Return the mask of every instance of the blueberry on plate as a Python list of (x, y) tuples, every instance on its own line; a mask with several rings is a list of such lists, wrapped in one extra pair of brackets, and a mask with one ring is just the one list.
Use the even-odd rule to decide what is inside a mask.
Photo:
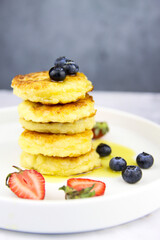
[(141, 153), (137, 156), (136, 161), (139, 167), (143, 169), (147, 169), (151, 167), (153, 164), (154, 160), (153, 156), (147, 153), (143, 152)]
[(57, 66), (53, 67), (49, 70), (49, 75), (52, 80), (57, 81), (61, 81), (65, 79), (66, 75), (66, 74), (63, 68), (59, 67), (55, 67)]
[(76, 74), (79, 70), (79, 66), (73, 62), (69, 62), (69, 60), (67, 63), (63, 65), (63, 69), (64, 69), (67, 75), (72, 75)]
[(140, 168), (140, 167), (132, 165), (128, 165), (122, 172), (122, 177), (124, 180), (125, 181), (128, 183), (132, 184), (138, 182), (142, 177), (142, 172)]
[(126, 160), (120, 157), (115, 157), (111, 159), (109, 163), (110, 168), (115, 171), (121, 171), (125, 169), (127, 165), (127, 164)]
[(111, 153), (111, 147), (109, 145), (102, 143), (101, 143), (97, 146), (96, 151), (100, 156), (100, 157), (104, 157), (110, 155)]

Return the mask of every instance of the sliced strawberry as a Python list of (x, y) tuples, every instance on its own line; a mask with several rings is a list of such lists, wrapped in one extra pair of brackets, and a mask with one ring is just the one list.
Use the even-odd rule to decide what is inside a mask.
[(88, 179), (82, 178), (81, 178), (72, 178), (67, 180), (67, 186), (68, 186), (76, 190), (77, 191), (81, 191), (83, 189), (88, 188), (93, 186), (93, 189), (92, 187), (91, 192), (95, 191), (95, 196), (100, 196), (104, 194), (106, 186), (104, 182)]
[(14, 172), (8, 175), (6, 179), (6, 184), (11, 190), (14, 193), (20, 198), (29, 199), (40, 200), (44, 199), (45, 193), (45, 180), (43, 176), (38, 172), (37, 171), (32, 169), (30, 170), (21, 170), (20, 168), (13, 166), (14, 167), (20, 171), (18, 172)]
[(105, 122), (96, 122), (96, 123), (92, 130), (93, 132), (93, 139), (97, 139), (100, 138), (106, 134), (109, 130), (108, 124)]
[(92, 129), (93, 133), (93, 139), (98, 139), (104, 136), (105, 134), (102, 133), (102, 130), (99, 130), (97, 135), (97, 132), (96, 134), (95, 128)]

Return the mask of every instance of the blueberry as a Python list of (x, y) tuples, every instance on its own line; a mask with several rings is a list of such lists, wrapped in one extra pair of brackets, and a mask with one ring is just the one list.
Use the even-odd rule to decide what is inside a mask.
[(68, 59), (64, 56), (62, 57), (57, 58), (54, 64), (55, 64), (55, 66), (59, 67), (57, 66), (62, 67), (64, 66), (62, 65), (66, 64), (67, 59), (68, 60), (70, 59)]
[(142, 175), (142, 171), (141, 170), (138, 166), (128, 165), (122, 172), (122, 177), (127, 183), (131, 183), (132, 184), (137, 182), (141, 179)]
[(139, 167), (144, 169), (148, 169), (149, 168), (153, 165), (154, 159), (155, 158), (151, 157), (153, 156), (147, 153), (143, 152), (144, 153), (141, 153), (137, 156), (136, 161)]
[(106, 145), (108, 144), (101, 143), (97, 146), (96, 151), (100, 156), (100, 157), (104, 157), (110, 155), (111, 154), (111, 150), (110, 146)]
[(74, 64), (74, 61), (73, 61), (69, 59), (64, 56), (62, 57), (57, 58), (54, 64), (54, 65), (58, 67), (62, 67), (66, 64), (70, 64), (70, 63)]
[(64, 69), (67, 75), (71, 75), (76, 74), (79, 70), (79, 66), (73, 62), (69, 62), (69, 60), (67, 63), (63, 65), (63, 69)]
[(57, 81), (61, 81), (65, 79), (66, 75), (66, 74), (63, 68), (59, 67), (52, 67), (49, 71), (49, 75), (51, 79)]
[(76, 63), (72, 60), (68, 59), (66, 60), (66, 64), (74, 64)]
[(126, 161), (122, 158), (120, 157), (115, 157), (111, 159), (109, 163), (110, 168), (115, 171), (121, 171), (125, 169), (127, 165)]

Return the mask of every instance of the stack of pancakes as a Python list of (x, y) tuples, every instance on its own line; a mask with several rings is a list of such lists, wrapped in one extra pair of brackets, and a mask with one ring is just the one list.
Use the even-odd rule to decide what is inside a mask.
[(12, 80), (12, 85), (15, 94), (25, 100), (20, 104), (18, 109), (20, 118), (20, 122), (25, 130), (21, 135), (19, 139), (20, 146), (23, 151), (21, 157), (21, 166), (28, 169), (34, 169), (43, 174), (65, 176), (77, 174), (89, 171), (101, 165), (101, 163), (97, 153), (92, 148), (92, 129), (95, 123), (94, 116), (96, 111), (94, 108), (94, 102), (91, 96), (86, 93), (93, 89), (92, 84), (82, 72), (72, 76), (67, 75), (63, 82), (52, 81), (49, 76), (48, 70), (44, 72), (32, 73), (24, 75), (18, 75)]

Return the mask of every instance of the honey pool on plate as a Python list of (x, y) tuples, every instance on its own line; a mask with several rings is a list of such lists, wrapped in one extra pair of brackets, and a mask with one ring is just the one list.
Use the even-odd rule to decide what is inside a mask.
[(46, 181), (49, 182), (59, 182), (64, 181), (72, 177), (116, 177), (120, 176), (121, 172), (116, 172), (110, 169), (109, 164), (110, 159), (117, 156), (117, 157), (121, 157), (125, 159), (127, 161), (127, 165), (136, 165), (136, 163), (135, 159), (136, 153), (131, 149), (127, 147), (101, 139), (99, 140), (93, 140), (93, 146), (96, 150), (96, 148), (100, 143), (104, 143), (108, 144), (111, 148), (112, 149), (112, 153), (109, 156), (101, 158), (102, 163), (102, 167), (86, 173), (67, 177), (52, 176), (44, 175)]

